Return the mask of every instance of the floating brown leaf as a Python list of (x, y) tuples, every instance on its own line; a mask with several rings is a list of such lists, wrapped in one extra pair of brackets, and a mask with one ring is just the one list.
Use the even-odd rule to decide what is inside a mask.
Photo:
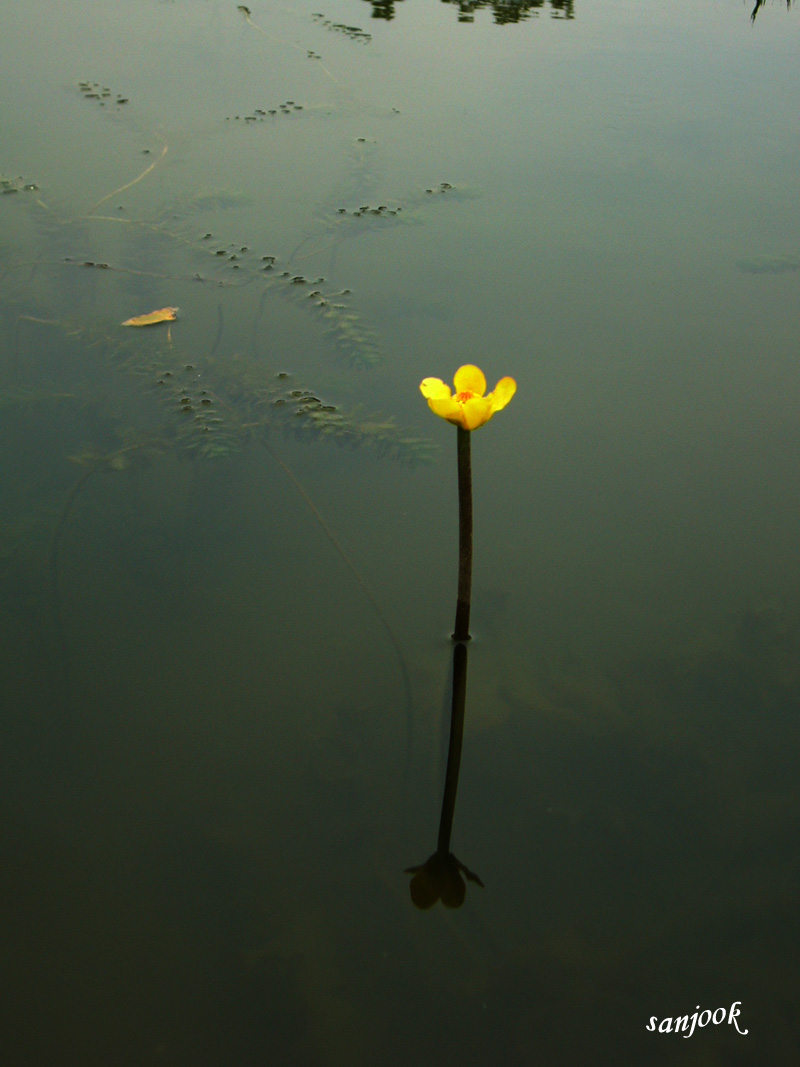
[(121, 325), (130, 326), (146, 326), (176, 320), (178, 309), (177, 307), (165, 307), (146, 314), (136, 316), (124, 321)]

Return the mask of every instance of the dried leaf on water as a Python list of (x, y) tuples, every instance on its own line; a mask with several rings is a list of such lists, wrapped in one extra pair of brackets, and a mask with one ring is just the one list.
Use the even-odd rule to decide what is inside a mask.
[(146, 326), (164, 322), (169, 322), (175, 320), (179, 309), (176, 307), (165, 307), (160, 309), (141, 315), (130, 318), (121, 324), (125, 326)]

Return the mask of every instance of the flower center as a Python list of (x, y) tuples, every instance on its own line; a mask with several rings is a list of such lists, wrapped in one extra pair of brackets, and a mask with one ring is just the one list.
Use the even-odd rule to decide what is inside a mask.
[(463, 405), (468, 401), (476, 397), (477, 394), (471, 391), (463, 391), (456, 394), (455, 398), (457, 402)]

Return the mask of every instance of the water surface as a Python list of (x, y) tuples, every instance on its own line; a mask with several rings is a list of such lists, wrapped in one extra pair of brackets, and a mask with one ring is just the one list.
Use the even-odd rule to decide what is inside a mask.
[[(797, 383), (796, 10), (727, 2), (579, 0), (522, 10), (415, 0), (263, 3), (32, 1), (4, 12), (0, 167), (0, 612), (3, 703), (4, 1036), (9, 1063), (241, 1067), (262, 1064), (788, 1064), (796, 1061), (797, 714), (800, 623)], [(456, 542), (455, 432), (428, 412), (417, 383), (468, 362), (518, 381), (518, 395), (473, 441), (476, 518), (475, 588), (464, 748), (452, 851), (485, 885), (469, 884), (463, 908), (416, 910), (405, 871), (434, 852), (446, 750)], [(747, 1037), (726, 1023), (684, 1036), (646, 1031), (647, 1022), (737, 1002)], [(176, 322), (135, 330), (122, 321), (166, 305), (180, 308)]]

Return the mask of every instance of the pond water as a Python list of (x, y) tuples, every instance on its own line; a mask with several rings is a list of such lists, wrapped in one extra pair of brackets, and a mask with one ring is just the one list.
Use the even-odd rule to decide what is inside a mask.
[[(0, 617), (4, 1060), (15, 1067), (337, 1065), (795, 1064), (799, 1053), (796, 969), (800, 620), (800, 424), (798, 412), (797, 10), (730, 0), (581, 0), (527, 4), (289, 0), (240, 6), (220, 0), (31, 0), (5, 7), (0, 52)], [(472, 436), (475, 522), (473, 625), (458, 796), (449, 844), (462, 873), (435, 866), (448, 745), (457, 551), (456, 431), (430, 412), (417, 386), (469, 362), (519, 385), (511, 404)], [(177, 306), (175, 321), (132, 329), (125, 319)], [(693, 1032), (662, 1021), (725, 1008)], [(421, 909), (420, 889), (452, 891), (466, 897)]]

